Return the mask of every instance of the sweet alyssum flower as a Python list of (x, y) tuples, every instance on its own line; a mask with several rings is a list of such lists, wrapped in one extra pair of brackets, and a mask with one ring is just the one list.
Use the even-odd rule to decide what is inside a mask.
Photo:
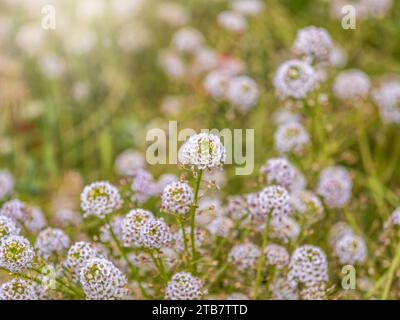
[(201, 48), (204, 39), (202, 34), (197, 30), (191, 27), (184, 27), (175, 32), (172, 39), (172, 47), (176, 49), (178, 52), (189, 53), (193, 53)]
[(289, 254), (285, 247), (275, 244), (268, 244), (265, 249), (264, 252), (265, 257), (265, 261), (267, 265), (275, 266), (277, 269), (281, 269), (287, 266), (289, 262)]
[(327, 282), (329, 279), (328, 272), (327, 259), (325, 253), (318, 247), (311, 245), (304, 245), (297, 248), (293, 253), (290, 260), (288, 277), (289, 283), (292, 287), (296, 287), (300, 283), (305, 285), (309, 287), (322, 282)]
[(259, 14), (263, 9), (264, 7), (264, 3), (260, 0), (233, 0), (232, 3), (232, 9), (237, 12), (239, 12), (245, 15), (251, 16)]
[(213, 235), (221, 237), (227, 237), (234, 226), (234, 222), (230, 219), (222, 216), (223, 217), (217, 217), (210, 222), (206, 227), (209, 232)]
[(300, 227), (298, 223), (293, 218), (286, 216), (276, 217), (271, 220), (270, 225), (270, 237), (275, 239), (279, 239), (285, 243), (296, 240), (300, 232)]
[(230, 75), (225, 72), (223, 72), (220, 70), (216, 70), (209, 73), (208, 73), (203, 82), (203, 86), (205, 90), (210, 96), (216, 100), (222, 100), (226, 98), (227, 93), (229, 85)]
[(94, 300), (109, 300), (122, 299), (126, 297), (128, 293), (127, 287), (127, 280), (124, 274), (117, 268), (114, 265), (111, 261), (103, 258), (91, 258), (80, 271), (80, 281), (87, 299)]
[(236, 33), (241, 33), (245, 31), (247, 27), (247, 22), (244, 16), (241, 14), (237, 12), (233, 11), (223, 11), (218, 15), (217, 20), (218, 24), (223, 28), (229, 31)]
[(28, 208), (25, 203), (17, 199), (13, 199), (4, 203), (0, 210), (0, 215), (6, 216), (18, 221), (23, 221), (28, 218)]
[(259, 97), (259, 90), (257, 85), (255, 81), (251, 78), (247, 76), (237, 76), (230, 79), (226, 95), (228, 100), (233, 107), (244, 113), (249, 111), (257, 102)]
[(285, 62), (281, 64), (276, 72), (273, 82), (278, 96), (284, 99), (287, 98), (302, 99), (306, 97), (311, 90), (315, 88), (318, 78), (316, 73), (313, 67), (303, 61), (294, 59)]
[(161, 210), (164, 212), (181, 215), (185, 215), (189, 213), (193, 204), (194, 200), (194, 194), (192, 189), (187, 183), (178, 181), (167, 185), (162, 194), (161, 201)]
[(144, 169), (138, 169), (133, 176), (133, 180), (131, 185), (131, 189), (134, 194), (133, 196), (134, 200), (140, 204), (142, 204), (150, 198), (158, 193), (158, 186), (150, 172)]
[(246, 243), (235, 245), (231, 250), (228, 257), (228, 262), (232, 264), (236, 267), (241, 271), (248, 271), (255, 270), (260, 253), (260, 249), (254, 244), (247, 241)]
[(15, 221), (8, 217), (0, 215), (0, 242), (3, 237), (6, 237), (10, 235), (17, 235), (20, 233), (20, 229), (17, 225)]
[(137, 170), (144, 167), (145, 165), (145, 160), (143, 156), (140, 152), (137, 151), (132, 149), (128, 149), (119, 154), (115, 161), (115, 169), (118, 174), (125, 176), (130, 176), (134, 175)]
[(81, 269), (87, 264), (87, 262), (93, 258), (102, 256), (101, 252), (99, 247), (92, 243), (82, 241), (78, 241), (71, 246), (68, 251), (66, 258), (64, 262), (64, 266), (70, 270), (73, 276), (73, 281), (78, 281), (79, 279)]
[(293, 48), (295, 52), (308, 58), (313, 59), (310, 61), (326, 61), (329, 59), (331, 51), (333, 47), (333, 43), (331, 38), (328, 32), (324, 29), (313, 26), (309, 26), (302, 29), (298, 30), (296, 38), (294, 43)]
[(187, 272), (180, 272), (176, 273), (168, 283), (165, 292), (165, 298), (169, 300), (197, 300), (201, 298), (205, 292), (203, 288), (203, 282), (198, 278)]
[(339, 239), (336, 244), (334, 248), (334, 253), (338, 258), (341, 264), (360, 264), (364, 263), (367, 257), (367, 248), (364, 239), (356, 235), (352, 234), (346, 234)]
[(12, 235), (2, 238), (0, 245), (0, 267), (4, 268), (12, 272), (17, 273), (21, 272), (30, 267), (31, 267), (35, 254), (33, 249), (31, 245), (27, 239), (21, 236), (16, 235)]
[(346, 205), (351, 198), (352, 188), (352, 182), (350, 176), (348, 172), (344, 167), (338, 166), (332, 166), (324, 169), (320, 174), (318, 184), (318, 192), (323, 198), (327, 206), (334, 208), (340, 208)]
[(46, 227), (47, 225), (47, 221), (43, 212), (40, 208), (36, 207), (28, 207), (27, 210), (27, 214), (28, 212), (27, 218), (23, 221), (25, 228), (34, 233), (36, 233), (40, 231)]
[(296, 172), (294, 168), (289, 161), (285, 158), (272, 158), (267, 160), (266, 164), (261, 167), (260, 173), (265, 175), (267, 180), (268, 184), (275, 184), (280, 185), (286, 188), (289, 188), (293, 182), (296, 176)]
[(70, 240), (68, 236), (60, 229), (59, 229), (49, 227), (39, 233), (36, 239), (35, 246), (37, 250), (39, 255), (45, 258), (49, 258), (50, 256), (55, 255), (61, 254), (64, 250), (68, 249), (70, 244)]
[(392, 81), (383, 84), (377, 89), (373, 92), (373, 96), (374, 100), (378, 106), (381, 117), (384, 123), (400, 123), (400, 81)]
[(124, 246), (129, 247), (136, 247), (141, 245), (142, 243), (140, 231), (141, 229), (147, 221), (149, 219), (154, 217), (151, 212), (143, 209), (132, 209), (126, 216), (122, 221), (121, 225), (122, 229), (122, 237), (124, 244)]
[(301, 154), (309, 143), (310, 143), (310, 139), (309, 135), (303, 126), (303, 125), (297, 122), (290, 122), (279, 126), (275, 133), (274, 137), (275, 147), (278, 152), (283, 153), (288, 153)]
[(338, 222), (332, 226), (329, 231), (328, 238), (329, 247), (334, 248), (337, 242), (344, 236), (353, 234), (353, 232), (350, 226), (344, 222)]
[(0, 288), (0, 301), (7, 300), (39, 300), (39, 297), (36, 291), (33, 281), (18, 278), (14, 278), (8, 282), (3, 283)]
[(317, 195), (310, 191), (304, 190), (299, 190), (291, 193), (291, 203), (296, 212), (298, 216), (302, 219), (309, 225), (314, 223), (323, 219), (325, 215), (323, 206), (320, 200)]
[(149, 218), (144, 225), (140, 228), (140, 236), (143, 246), (150, 249), (159, 249), (166, 245), (170, 243), (172, 239), (172, 235), (170, 230), (163, 219), (159, 219)]
[(280, 218), (284, 216), (288, 216), (292, 211), (290, 200), (290, 196), (286, 189), (280, 186), (276, 185), (272, 185), (265, 188), (260, 192), (259, 197), (259, 203), (261, 212), (265, 215), (265, 218), (275, 217)]
[(359, 70), (354, 69), (341, 72), (336, 78), (333, 87), (333, 91), (336, 97), (344, 101), (352, 101), (361, 99), (365, 99), (368, 97), (371, 85), (369, 78), (365, 73)]
[(225, 149), (223, 145), (220, 140), (220, 138), (213, 134), (205, 133), (199, 133), (191, 136), (181, 147), (179, 151), (179, 162), (192, 168), (192, 170), (209, 170), (217, 167), (221, 167), (225, 161), (226, 157)]
[(119, 192), (117, 188), (110, 183), (106, 181), (98, 181), (100, 182), (95, 182), (85, 187), (81, 194), (81, 207), (84, 212), (84, 217), (87, 217), (91, 215), (97, 216), (99, 218), (103, 219), (107, 215), (116, 210), (120, 208), (122, 204), (122, 199)]
[(12, 193), (14, 188), (14, 179), (12, 175), (10, 174), (8, 170), (0, 170), (0, 200), (4, 198), (6, 196)]

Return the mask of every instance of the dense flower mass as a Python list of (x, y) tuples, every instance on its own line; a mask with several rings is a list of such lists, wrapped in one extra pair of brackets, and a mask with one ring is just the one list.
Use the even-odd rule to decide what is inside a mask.
[(171, 280), (167, 285), (165, 292), (166, 299), (171, 300), (196, 300), (200, 299), (204, 292), (203, 288), (203, 284), (201, 280), (187, 272), (179, 272), (174, 275)]
[(40, 255), (46, 258), (52, 255), (57, 255), (61, 253), (65, 250), (69, 248), (70, 242), (69, 238), (61, 229), (51, 228), (49, 227), (44, 230), (38, 234), (37, 239), (36, 237), (35, 247)]
[(126, 288), (127, 280), (124, 274), (120, 270), (116, 268), (112, 262), (103, 258), (93, 258), (87, 262), (80, 272), (80, 280), (87, 299), (94, 300), (112, 300), (125, 298), (128, 292)]
[[(46, 0), (0, 0), (0, 300), (345, 300), (400, 300), (400, 229), (400, 103), (399, 18), (400, 1), (386, 0), (274, 1), (252, 0), (73, 0), (57, 1), (57, 22), (51, 17), (51, 6), (42, 7)], [(244, 310), (231, 305), (219, 311), (230, 316)], [(157, 312), (177, 314), (178, 308), (161, 305)], [(42, 26), (37, 20), (43, 8)], [(204, 306), (205, 313), (216, 312)]]
[(141, 209), (132, 209), (126, 216), (122, 221), (121, 225), (122, 231), (122, 238), (125, 246), (130, 247), (137, 246), (141, 246), (142, 242), (140, 231), (141, 229), (150, 218), (153, 218), (153, 214), (149, 211)]
[(275, 75), (274, 80), (274, 84), (277, 94), (282, 98), (290, 98), (301, 99), (305, 98), (312, 89), (314, 89), (317, 83), (317, 75), (315, 71), (312, 66), (303, 61), (299, 60), (289, 60), (280, 65)]
[(38, 300), (39, 298), (34, 285), (32, 281), (21, 279), (14, 278), (8, 282), (2, 284), (0, 288), (0, 301), (3, 300)]
[(119, 208), (122, 204), (122, 200), (118, 190), (114, 186), (108, 182), (104, 181), (95, 182), (85, 187), (81, 195), (81, 207), (85, 214), (85, 217), (92, 215), (102, 218)]
[(140, 237), (142, 245), (147, 248), (155, 249), (159, 249), (166, 245), (170, 243), (172, 239), (172, 235), (170, 229), (166, 224), (163, 219), (159, 219), (149, 218), (140, 229)]
[(225, 149), (219, 138), (216, 135), (204, 133), (200, 133), (192, 136), (182, 145), (179, 151), (180, 156), (179, 159), (180, 162), (185, 165), (189, 165), (192, 169), (197, 170), (213, 169), (213, 168), (222, 166), (225, 161), (226, 157)]
[(288, 279), (291, 286), (296, 286), (300, 283), (305, 285), (309, 287), (321, 282), (325, 282), (329, 281), (327, 259), (325, 253), (318, 247), (310, 245), (303, 245), (295, 250), (292, 255), (290, 260), (289, 267)]
[(9, 271), (17, 273), (23, 271), (31, 266), (35, 255), (34, 251), (31, 245), (27, 239), (21, 236), (15, 235), (10, 235), (2, 239), (0, 243), (0, 267), (4, 268)]
[(298, 30), (294, 45), (294, 50), (300, 54), (318, 61), (328, 60), (333, 47), (333, 43), (331, 37), (325, 29), (311, 26)]
[(186, 182), (174, 182), (166, 186), (162, 194), (162, 202), (161, 207), (162, 211), (175, 214), (182, 215), (188, 214), (193, 204), (194, 198), (194, 194), (192, 189)]
[(342, 167), (337, 166), (325, 168), (320, 174), (318, 184), (318, 192), (323, 198), (327, 206), (334, 208), (339, 208), (344, 206), (350, 199), (352, 191), (352, 181), (347, 170)]

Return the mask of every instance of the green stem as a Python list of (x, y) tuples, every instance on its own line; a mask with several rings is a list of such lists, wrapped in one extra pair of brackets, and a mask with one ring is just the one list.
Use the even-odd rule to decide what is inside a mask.
[(192, 251), (192, 261), (191, 265), (194, 276), (197, 272), (197, 258), (195, 240), (195, 216), (198, 200), (198, 196), (203, 172), (201, 169), (198, 173), (197, 178), (194, 196), (194, 203), (191, 212), (191, 217), (190, 215), (191, 223), (191, 229), (190, 231)]
[(177, 216), (177, 220), (181, 228), (183, 240), (184, 246), (184, 260), (185, 264), (188, 264), (189, 251), (188, 242), (188, 238), (187, 240), (185, 225), (183, 220), (181, 217)]
[(397, 246), (396, 251), (395, 257), (394, 257), (390, 267), (388, 277), (385, 285), (384, 290), (381, 297), (382, 300), (386, 300), (389, 294), (393, 279), (394, 275), (396, 269), (399, 264), (400, 260), (400, 241)]
[(168, 277), (165, 271), (165, 269), (162, 260), (158, 259), (154, 254), (153, 250), (149, 250), (149, 253), (151, 257), (153, 262), (157, 269), (161, 277), (166, 284), (168, 281)]
[(268, 242), (268, 237), (270, 222), (270, 217), (268, 216), (266, 220), (266, 224), (263, 233), (263, 237), (262, 246), (260, 251), (260, 255), (258, 259), (257, 270), (255, 283), (254, 288), (254, 300), (258, 299), (259, 293), (259, 288), (261, 283), (263, 271), (263, 268), (265, 260), (264, 252)]

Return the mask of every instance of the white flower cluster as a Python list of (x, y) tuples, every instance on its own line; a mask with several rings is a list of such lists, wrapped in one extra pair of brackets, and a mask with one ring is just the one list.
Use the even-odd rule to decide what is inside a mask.
[(352, 191), (352, 181), (348, 172), (344, 167), (338, 166), (332, 166), (324, 169), (320, 174), (318, 184), (318, 193), (322, 196), (324, 200), (326, 205), (331, 208), (340, 208), (345, 206), (349, 201), (351, 197)]
[(131, 185), (131, 189), (133, 192), (133, 198), (138, 204), (142, 204), (150, 198), (158, 193), (158, 186), (151, 173), (144, 169), (138, 169), (133, 176), (133, 180)]
[(0, 170), (0, 200), (9, 195), (13, 192), (14, 186), (14, 179), (12, 175), (6, 170)]
[(318, 247), (311, 245), (304, 245), (297, 248), (293, 253), (290, 260), (288, 277), (289, 283), (292, 287), (296, 287), (300, 283), (308, 287), (313, 286), (319, 283), (329, 281), (327, 259), (325, 253)]
[(322, 28), (318, 28), (314, 26), (311, 26), (298, 30), (296, 38), (293, 47), (295, 52), (301, 55), (311, 59), (318, 62), (322, 61), (326, 61), (329, 59), (331, 52), (333, 48), (333, 43), (331, 38), (329, 34), (326, 30)]
[(282, 269), (286, 267), (289, 263), (289, 254), (285, 247), (280, 245), (274, 244), (268, 244), (264, 251), (265, 259), (267, 265), (275, 266), (278, 269)]
[(137, 170), (143, 168), (145, 165), (145, 160), (142, 154), (136, 150), (128, 149), (119, 154), (115, 161), (115, 169), (117, 173), (123, 176), (131, 176), (135, 174)]
[(225, 161), (226, 156), (225, 149), (219, 138), (215, 135), (206, 133), (199, 133), (191, 136), (181, 147), (179, 151), (179, 160), (182, 164), (191, 166), (192, 170), (202, 170), (211, 169), (222, 166)]
[(20, 229), (15, 222), (15, 221), (10, 218), (6, 216), (1, 216), (0, 214), (0, 242), (1, 240), (1, 239), (7, 236), (13, 235), (17, 235), (20, 233)]
[(237, 267), (240, 271), (244, 272), (248, 271), (255, 270), (260, 254), (260, 250), (255, 244), (248, 242), (237, 245), (235, 245), (231, 250), (228, 257), (228, 262)]
[(295, 241), (300, 233), (300, 225), (293, 218), (286, 216), (276, 217), (271, 220), (270, 225), (270, 237), (275, 239), (279, 239), (285, 243), (287, 243), (291, 241)]
[(247, 76), (237, 76), (230, 79), (226, 94), (227, 98), (231, 105), (243, 113), (247, 112), (258, 102), (259, 94), (259, 90), (256, 82), (251, 78)]
[(132, 209), (124, 218), (121, 225), (122, 229), (122, 239), (125, 247), (138, 247), (142, 244), (140, 231), (147, 221), (149, 219), (154, 217), (151, 212), (143, 209)]
[(3, 283), (0, 288), (0, 301), (9, 300), (39, 300), (36, 290), (35, 286), (32, 281), (23, 279), (14, 278), (8, 282)]
[(140, 236), (142, 244), (144, 247), (152, 249), (159, 249), (169, 244), (172, 240), (172, 235), (170, 230), (163, 219), (159, 219), (149, 218), (144, 225), (140, 228)]
[(91, 215), (97, 216), (99, 218), (104, 219), (106, 215), (107, 215), (118, 209), (122, 206), (122, 199), (118, 190), (115, 186), (106, 181), (98, 181), (100, 182), (95, 182), (85, 187), (81, 194), (81, 207), (84, 212), (84, 216), (87, 217)]
[(260, 0), (233, 0), (232, 3), (232, 8), (234, 11), (242, 13), (242, 14), (251, 16), (256, 15), (262, 11), (264, 7), (264, 3)]
[(306, 98), (309, 92), (315, 88), (318, 79), (317, 74), (313, 67), (303, 61), (294, 59), (285, 62), (280, 65), (276, 72), (273, 82), (277, 93), (279, 97), (283, 99), (287, 98), (302, 99)]
[(400, 81), (392, 81), (382, 84), (380, 88), (376, 89), (373, 94), (374, 100), (378, 106), (381, 117), (384, 123), (393, 123), (400, 124)]
[(70, 245), (70, 240), (63, 230), (55, 228), (48, 227), (39, 233), (36, 239), (35, 246), (37, 250), (39, 255), (47, 259), (52, 256), (61, 254), (64, 250), (68, 249)]
[(310, 138), (308, 133), (301, 123), (295, 122), (289, 122), (279, 126), (275, 133), (274, 138), (275, 147), (278, 152), (283, 154), (287, 153), (291, 153), (299, 155), (303, 153), (306, 147), (310, 142)]
[(193, 53), (202, 47), (203, 41), (204, 39), (202, 34), (197, 30), (193, 28), (189, 27), (183, 27), (175, 32), (172, 39), (172, 45), (178, 52), (187, 53)]
[[(354, 265), (357, 264), (363, 264), (366, 260), (368, 253), (366, 244), (364, 239), (359, 236), (354, 234), (351, 229), (347, 227), (348, 228), (338, 229), (335, 231), (336, 235), (331, 234), (332, 239), (331, 240), (334, 254), (339, 260), (340, 264), (350, 264)], [(333, 236), (335, 241), (333, 243)]]
[(273, 217), (274, 218), (280, 218), (289, 215), (292, 211), (290, 200), (290, 196), (286, 189), (280, 186), (276, 185), (271, 185), (273, 186), (268, 186), (261, 191), (259, 195), (259, 202), (261, 211), (265, 216), (267, 218)]
[(333, 91), (336, 97), (341, 100), (346, 101), (352, 101), (356, 100), (365, 99), (368, 97), (371, 85), (369, 78), (365, 73), (359, 70), (354, 69), (350, 70), (344, 71), (337, 76), (333, 85)]
[(16, 235), (12, 235), (3, 238), (0, 243), (0, 267), (7, 269), (11, 272), (18, 273), (23, 271), (31, 266), (35, 255), (34, 251), (31, 245), (27, 239), (21, 236)]
[(232, 11), (223, 11), (218, 15), (217, 20), (218, 24), (223, 28), (231, 32), (236, 33), (241, 33), (245, 31), (247, 27), (247, 22), (244, 16), (238, 12)]
[(71, 246), (68, 251), (66, 258), (64, 262), (64, 266), (69, 269), (72, 274), (74, 281), (79, 281), (80, 274), (81, 270), (87, 263), (89, 261), (93, 258), (97, 257), (101, 257), (102, 255), (99, 248), (94, 244), (82, 241), (78, 241)]
[(28, 207), (21, 201), (17, 199), (15, 199), (5, 202), (0, 210), (0, 215), (6, 216), (14, 220), (19, 221), (25, 221), (28, 217)]
[(296, 171), (289, 161), (285, 158), (272, 158), (267, 161), (265, 165), (260, 168), (260, 173), (266, 175), (266, 179), (269, 184), (275, 184), (280, 185), (288, 189), (292, 184), (296, 176)]
[(117, 268), (114, 265), (111, 261), (103, 258), (91, 258), (81, 270), (80, 275), (80, 281), (87, 299), (92, 300), (111, 300), (122, 299), (126, 297), (128, 293), (128, 291), (126, 287), (128, 282), (124, 274)]
[(203, 282), (198, 278), (187, 272), (180, 272), (173, 275), (172, 279), (168, 283), (165, 292), (165, 298), (169, 300), (197, 300), (201, 298), (205, 292), (203, 289)]
[(192, 189), (187, 183), (178, 181), (167, 185), (162, 194), (161, 201), (161, 210), (164, 212), (181, 215), (185, 215), (189, 213), (192, 207), (194, 200), (194, 194)]
[(230, 219), (222, 216), (223, 217), (217, 217), (210, 222), (206, 227), (209, 232), (213, 235), (218, 236), (223, 238), (227, 237), (230, 233), (234, 226), (234, 222)]
[(291, 203), (296, 212), (299, 216), (306, 224), (310, 225), (323, 219), (325, 215), (324, 208), (320, 200), (317, 195), (310, 191), (306, 190), (300, 190), (291, 194)]

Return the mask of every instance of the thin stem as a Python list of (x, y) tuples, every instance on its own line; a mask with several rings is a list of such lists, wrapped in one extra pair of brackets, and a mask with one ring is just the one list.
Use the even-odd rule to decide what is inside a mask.
[(166, 284), (168, 281), (168, 277), (166, 274), (164, 266), (162, 260), (158, 259), (154, 254), (153, 250), (149, 250), (149, 253), (152, 259), (152, 260), (156, 267), (161, 277), (164, 281)]
[(258, 297), (259, 293), (259, 288), (261, 283), (262, 275), (263, 268), (265, 260), (264, 252), (268, 242), (268, 237), (270, 222), (270, 217), (268, 216), (266, 220), (266, 224), (263, 231), (263, 239), (259, 257), (258, 260), (256, 278), (254, 288), (254, 297), (255, 301)]
[(191, 212), (191, 229), (190, 231), (192, 251), (192, 261), (191, 265), (193, 274), (197, 274), (197, 257), (196, 253), (195, 236), (195, 216), (198, 200), (198, 196), (203, 172), (204, 171), (200, 170), (197, 175), (197, 179), (196, 184), (194, 196), (194, 203)]
[(181, 217), (177, 216), (177, 220), (181, 228), (183, 240), (184, 246), (184, 261), (186, 265), (188, 262), (189, 253), (188, 240), (186, 235), (186, 231), (184, 221)]
[(399, 264), (400, 260), (400, 241), (397, 246), (396, 251), (395, 257), (394, 257), (390, 267), (388, 277), (385, 285), (384, 290), (381, 297), (382, 300), (386, 300), (389, 294), (393, 279), (394, 275), (396, 269)]

